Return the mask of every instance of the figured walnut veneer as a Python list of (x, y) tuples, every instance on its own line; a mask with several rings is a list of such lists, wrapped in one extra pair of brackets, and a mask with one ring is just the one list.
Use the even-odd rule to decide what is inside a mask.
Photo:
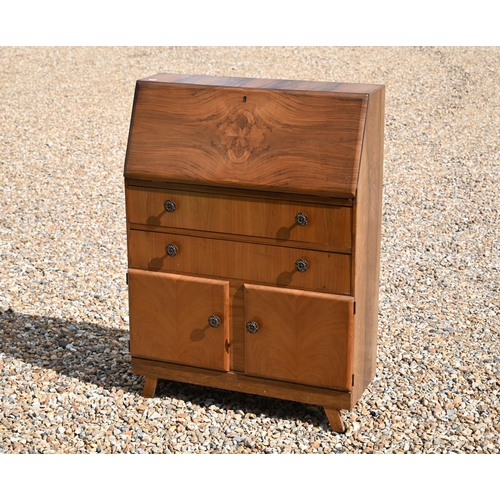
[(125, 166), (128, 248), (131, 352), (133, 371), (146, 376), (144, 396), (153, 397), (158, 377), (322, 405), (334, 431), (345, 430), (338, 410), (351, 409), (375, 375), (376, 357), (382, 180), (384, 87), (380, 85), (347, 84), (160, 74), (137, 81)]
[(192, 83), (188, 81), (163, 83), (153, 77), (138, 82), (127, 152), (126, 177), (135, 178), (200, 183), (209, 185), (269, 189), (351, 197), (355, 195), (362, 144), (360, 140), (364, 130), (368, 97), (366, 93), (337, 93), (333, 84), (330, 90), (321, 92), (277, 87), (271, 91), (264, 88), (244, 86), (236, 87), (214, 84), (208, 78)]

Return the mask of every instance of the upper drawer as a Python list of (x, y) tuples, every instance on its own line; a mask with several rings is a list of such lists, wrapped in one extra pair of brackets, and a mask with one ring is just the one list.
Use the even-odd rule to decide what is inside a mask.
[(194, 82), (170, 82), (163, 78), (154, 78), (137, 81), (125, 166), (125, 177), (174, 182), (274, 190), (349, 198), (355, 197), (370, 92), (381, 88), (374, 86), (360, 88), (354, 85), (339, 92), (339, 84), (319, 85), (315, 84), (288, 85), (283, 88), (269, 88), (269, 81), (249, 87), (238, 79), (228, 79), (224, 82), (202, 78)]
[(127, 216), (130, 223), (145, 224), (158, 227), (183, 228), (229, 234), (268, 238), (279, 242), (287, 241), (323, 244), (336, 251), (349, 252), (351, 248), (351, 207), (284, 201), (187, 191), (149, 188), (131, 186), (127, 187)]

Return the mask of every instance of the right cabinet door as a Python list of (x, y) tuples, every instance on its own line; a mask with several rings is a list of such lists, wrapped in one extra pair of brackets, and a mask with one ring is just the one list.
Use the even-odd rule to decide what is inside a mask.
[(351, 390), (352, 378), (351, 362), (352, 358), (354, 300), (353, 297), (245, 284), (245, 373), (249, 375), (318, 387), (345, 390)]

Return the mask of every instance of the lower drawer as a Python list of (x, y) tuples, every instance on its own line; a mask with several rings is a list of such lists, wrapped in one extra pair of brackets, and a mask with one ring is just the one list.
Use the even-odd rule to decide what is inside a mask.
[(194, 237), (177, 234), (132, 230), (129, 233), (129, 267), (140, 269), (237, 279), (254, 282), (342, 294), (351, 294), (351, 255), (341, 254), (278, 246), (257, 244), (226, 240)]

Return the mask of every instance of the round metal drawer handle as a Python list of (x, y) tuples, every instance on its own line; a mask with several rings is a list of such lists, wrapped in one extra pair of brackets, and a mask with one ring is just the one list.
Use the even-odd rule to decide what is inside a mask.
[(303, 213), (304, 212), (300, 212), (296, 214), (295, 219), (296, 223), (300, 226), (304, 226), (308, 224), (308, 218), (307, 214)]
[(249, 321), (248, 323), (247, 321), (246, 327), (247, 331), (251, 334), (255, 334), (259, 330), (259, 326), (257, 322), (253, 321)]
[(216, 328), (221, 324), (221, 320), (219, 316), (215, 315), (211, 315), (208, 319), (208, 323), (210, 327), (215, 328)]
[(168, 199), (170, 200), (165, 201), (164, 206), (165, 210), (168, 212), (174, 212), (176, 209), (176, 205), (175, 201)]
[(295, 262), (295, 267), (298, 272), (303, 272), (307, 271), (308, 267), (308, 262), (304, 259), (300, 259)]
[(166, 246), (166, 252), (169, 256), (173, 256), (177, 255), (178, 251), (178, 247), (175, 244), (171, 243)]

